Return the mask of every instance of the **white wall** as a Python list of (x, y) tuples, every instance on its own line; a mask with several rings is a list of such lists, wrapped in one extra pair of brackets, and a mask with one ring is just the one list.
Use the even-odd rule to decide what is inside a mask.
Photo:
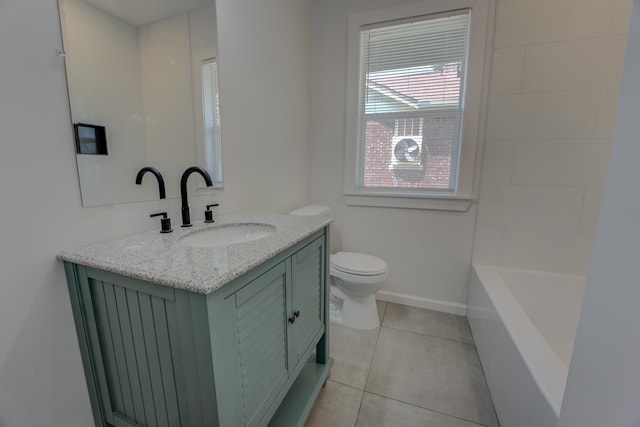
[[(63, 63), (54, 53), (61, 43), (56, 1), (5, 0), (0, 3), (0, 56), (4, 59), (0, 63), (0, 242), (0, 426), (20, 427), (45, 426), (88, 426), (93, 424), (62, 265), (54, 257), (61, 249), (160, 227), (157, 219), (147, 218), (150, 213), (166, 209), (176, 224), (179, 220), (179, 201), (171, 200), (116, 205), (112, 208), (81, 208)], [(266, 47), (289, 47), (273, 51), (278, 61), (269, 61), (268, 74), (263, 74), (255, 67), (242, 75), (263, 81), (252, 85), (252, 98), (264, 107), (274, 90), (263, 77), (276, 77), (277, 88), (290, 83), (290, 90), (279, 90), (278, 104), (283, 109), (261, 108), (259, 121), (270, 125), (247, 132), (233, 117), (248, 102), (232, 101), (226, 116), (229, 120), (228, 145), (239, 144), (225, 159), (227, 186), (220, 211), (248, 210), (269, 212), (283, 211), (307, 201), (308, 113), (308, 16), (303, 1), (270, 2), (270, 13), (256, 13), (246, 3), (224, 0), (223, 17), (228, 23), (220, 30), (220, 43), (229, 42), (242, 30), (228, 20), (252, 16), (254, 20), (269, 18), (269, 25), (283, 30), (277, 34), (260, 30), (260, 50), (254, 51), (253, 43), (240, 43), (228, 52), (231, 67), (226, 72), (221, 57), (221, 71), (228, 76), (230, 90), (226, 95), (231, 97), (240, 90), (241, 80), (234, 80), (235, 65), (249, 58), (267, 59)], [(202, 207), (211, 197), (191, 198), (193, 219), (202, 218)], [(288, 128), (290, 116), (298, 120), (291, 137), (282, 138), (277, 131)], [(268, 169), (261, 155), (270, 146), (278, 148), (277, 154), (265, 153)], [(258, 145), (257, 153), (242, 155), (251, 145)], [(259, 133), (260, 138), (244, 139), (244, 132), (254, 137)], [(292, 158), (303, 165), (289, 164)]]
[(225, 179), (225, 192), (222, 201), (232, 200), (240, 209), (267, 211), (283, 211), (294, 208), (308, 201), (309, 181), (309, 68), (309, 0), (217, 0), (218, 40), (223, 152)]
[(347, 46), (347, 17), (351, 14), (389, 7), (393, 5), (412, 2), (410, 0), (326, 0), (313, 2), (312, 17), (312, 56), (311, 201), (321, 203), (332, 206), (335, 221), (332, 227), (332, 250), (358, 251), (378, 256), (388, 262), (390, 277), (379, 297), (442, 310), (463, 313), (466, 300), (466, 287), (470, 261), (476, 209), (474, 204), (466, 213), (384, 208), (347, 206), (342, 195), (344, 173)]
[(640, 201), (637, 196), (640, 171), (637, 165), (640, 155), (638, 110), (640, 112), (640, 85), (638, 81), (640, 74), (640, 1), (636, 0), (626, 62), (618, 117), (608, 177), (589, 275), (576, 342), (559, 423), (560, 427), (597, 427), (604, 426), (631, 427), (640, 425), (640, 371), (637, 364), (640, 359), (640, 313), (638, 306), (640, 291), (638, 276), (638, 255), (640, 251)]
[(540, 0), (498, 0), (485, 147), (473, 257), (475, 262), (587, 275), (588, 268), (605, 181), (614, 126), (632, 0)]

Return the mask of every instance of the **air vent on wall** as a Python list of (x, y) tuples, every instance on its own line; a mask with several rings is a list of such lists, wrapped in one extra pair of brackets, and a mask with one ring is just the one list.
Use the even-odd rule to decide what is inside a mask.
[(390, 169), (404, 169), (411, 170), (422, 169), (422, 135), (414, 135), (412, 136), (397, 136), (392, 138), (391, 164)]

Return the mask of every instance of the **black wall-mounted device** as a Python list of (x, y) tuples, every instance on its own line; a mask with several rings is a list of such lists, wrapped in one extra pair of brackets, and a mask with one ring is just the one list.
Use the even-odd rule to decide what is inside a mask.
[(77, 154), (104, 155), (108, 155), (106, 136), (106, 128), (102, 126), (82, 123), (74, 124), (74, 130)]

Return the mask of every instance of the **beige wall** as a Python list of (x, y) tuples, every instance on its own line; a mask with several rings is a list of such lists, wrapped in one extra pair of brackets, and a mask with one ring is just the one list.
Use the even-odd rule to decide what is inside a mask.
[(475, 262), (586, 275), (588, 269), (607, 171), (614, 129), (632, 0), (544, 0), (535, 2), (524, 0), (498, 0), (485, 147), (473, 257)]

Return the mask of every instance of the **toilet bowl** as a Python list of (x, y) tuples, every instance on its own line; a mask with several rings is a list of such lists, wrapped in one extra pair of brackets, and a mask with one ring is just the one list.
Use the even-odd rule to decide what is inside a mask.
[(348, 252), (338, 252), (330, 256), (330, 277), (332, 281), (330, 288), (332, 299), (331, 303), (341, 305), (341, 309), (331, 310), (333, 322), (358, 329), (370, 329), (377, 328), (380, 324), (375, 297), (375, 293), (382, 288), (388, 276), (387, 264), (383, 260), (370, 255)]
[[(330, 256), (330, 321), (357, 329), (370, 329), (377, 328), (380, 324), (375, 297), (375, 293), (382, 288), (388, 276), (388, 268), (386, 262), (372, 255), (350, 252), (338, 252)], [(330, 208), (322, 205), (311, 205), (294, 210), (288, 214), (305, 216), (312, 215), (330, 215)]]

